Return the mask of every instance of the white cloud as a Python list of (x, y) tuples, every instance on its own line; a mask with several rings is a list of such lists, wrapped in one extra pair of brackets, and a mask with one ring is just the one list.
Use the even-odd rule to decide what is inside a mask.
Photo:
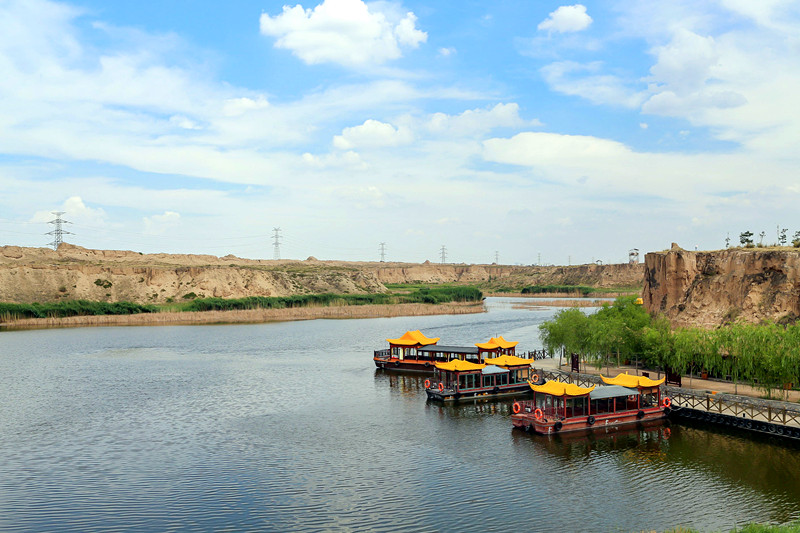
[(561, 61), (544, 66), (540, 70), (545, 80), (552, 89), (565, 94), (579, 96), (596, 104), (609, 105), (616, 105), (631, 108), (638, 108), (646, 97), (644, 93), (631, 89), (617, 76), (600, 73), (604, 65), (600, 62), (595, 62), (584, 64), (571, 61)]
[(284, 6), (282, 13), (273, 17), (265, 13), (260, 17), (260, 28), (263, 35), (277, 38), (275, 47), (288, 49), (307, 64), (334, 63), (351, 67), (378, 65), (401, 56), (401, 47), (416, 48), (428, 39), (426, 33), (415, 28), (417, 17), (411, 11), (399, 16), (396, 11), (378, 3), (369, 5), (360, 0), (325, 0), (313, 9), (305, 9), (299, 4), (293, 7)]
[(390, 124), (371, 119), (367, 119), (363, 124), (358, 126), (345, 128), (340, 135), (335, 136), (333, 140), (334, 147), (343, 150), (348, 150), (361, 147), (367, 148), (390, 147), (410, 143), (414, 138), (408, 130), (401, 128), (396, 128)]
[(515, 103), (499, 103), (489, 109), (479, 109), (467, 110), (458, 115), (450, 115), (443, 113), (434, 113), (422, 127), (432, 133), (453, 137), (464, 137), (478, 135), (488, 132), (495, 128), (502, 127), (518, 128), (527, 125), (540, 125), (539, 121), (526, 122), (519, 115), (519, 106)]
[(443, 57), (448, 57), (452, 55), (456, 54), (456, 49), (453, 47), (440, 47), (438, 50), (438, 54)]
[(548, 17), (537, 26), (537, 30), (545, 30), (549, 32), (557, 32), (562, 33), (583, 31), (592, 23), (592, 18), (587, 14), (585, 6), (580, 4), (567, 6), (562, 6), (550, 13)]
[[(73, 223), (83, 224), (97, 226), (101, 226), (105, 225), (106, 212), (101, 208), (92, 208), (87, 206), (80, 196), (71, 196), (57, 209), (52, 210), (64, 212), (63, 219)], [(33, 222), (48, 222), (56, 218), (51, 211), (37, 211), (30, 220)], [(65, 230), (70, 229), (65, 226)]]
[(166, 211), (162, 214), (143, 218), (146, 234), (157, 235), (163, 234), (168, 230), (172, 229), (180, 224), (181, 218), (179, 213), (172, 211)]

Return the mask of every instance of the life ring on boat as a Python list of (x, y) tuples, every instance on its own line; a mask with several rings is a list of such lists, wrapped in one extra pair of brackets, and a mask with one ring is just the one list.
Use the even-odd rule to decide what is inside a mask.
[(431, 384), (430, 380), (428, 379), (426, 379), (424, 383), (425, 389), (430, 388)]
[(595, 417), (591, 415), (587, 417), (587, 424), (591, 426), (592, 425), (595, 423)]
[(444, 390), (444, 386), (442, 382), (439, 382), (438, 387), (439, 392), (442, 392)]
[(425, 367), (429, 367), (430, 365), (430, 363), (429, 362), (425, 362), (424, 365)]
[(640, 410), (637, 413), (636, 418), (640, 420), (641, 419), (645, 416), (645, 415), (644, 411)]
[(562, 430), (563, 425), (561, 421), (556, 421), (553, 427), (554, 431), (558, 432), (561, 428)]
[(534, 413), (534, 417), (538, 420), (542, 419), (543, 417), (543, 413), (541, 409), (539, 408), (537, 408)]
[(532, 382), (537, 383), (539, 382), (539, 378), (540, 379), (538, 374), (534, 374), (531, 376)]
[(668, 397), (664, 397), (662, 401), (662, 404), (664, 408), (670, 408), (672, 404), (671, 399)]
[(395, 361), (394, 364), (396, 367), (399, 366), (400, 362), (399, 361)]
[(515, 415), (521, 411), (521, 406), (518, 402), (514, 402), (512, 405), (512, 410)]

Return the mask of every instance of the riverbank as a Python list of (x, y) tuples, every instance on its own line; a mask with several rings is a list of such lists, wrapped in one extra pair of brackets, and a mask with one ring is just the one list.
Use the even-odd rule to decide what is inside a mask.
[(91, 315), (64, 317), (10, 319), (0, 323), (0, 330), (13, 330), (73, 327), (179, 325), (253, 323), (322, 319), (341, 319), (374, 318), (405, 316), (448, 315), (483, 313), (485, 309), (482, 303), (462, 302), (437, 304), (389, 304), (305, 307), (274, 309), (257, 309), (221, 311), (168, 312), (132, 314), (128, 315)]

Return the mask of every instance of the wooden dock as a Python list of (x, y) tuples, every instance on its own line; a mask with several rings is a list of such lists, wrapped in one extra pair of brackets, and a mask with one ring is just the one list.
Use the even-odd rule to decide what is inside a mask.
[[(670, 397), (672, 404), (669, 414), (669, 419), (692, 421), (703, 424), (725, 426), (751, 432), (800, 441), (800, 404), (763, 399), (731, 394), (669, 386), (664, 386), (665, 394)], [(599, 375), (547, 370), (535, 370), (538, 374), (548, 380), (553, 379), (578, 385), (584, 387), (603, 383)]]

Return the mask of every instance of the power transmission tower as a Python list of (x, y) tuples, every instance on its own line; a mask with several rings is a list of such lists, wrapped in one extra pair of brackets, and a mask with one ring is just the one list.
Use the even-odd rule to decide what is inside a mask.
[(51, 243), (47, 244), (53, 247), (54, 250), (58, 250), (59, 245), (63, 242), (63, 234), (75, 234), (66, 230), (62, 229), (62, 224), (71, 224), (71, 222), (62, 219), (61, 216), (66, 212), (50, 212), (56, 216), (55, 220), (47, 222), (55, 225), (55, 229), (45, 234), (49, 235), (53, 235), (54, 239)]
[(381, 242), (379, 246), (380, 246), (380, 262), (385, 262), (385, 250), (386, 244), (385, 242)]
[(446, 263), (446, 249), (445, 245), (442, 245), (441, 250), (441, 263), (444, 264)]
[(273, 229), (273, 245), (274, 249), (273, 258), (275, 260), (280, 260), (280, 232), (281, 230), (278, 226)]
[(499, 264), (499, 251), (496, 251), (495, 254), (495, 264)]

